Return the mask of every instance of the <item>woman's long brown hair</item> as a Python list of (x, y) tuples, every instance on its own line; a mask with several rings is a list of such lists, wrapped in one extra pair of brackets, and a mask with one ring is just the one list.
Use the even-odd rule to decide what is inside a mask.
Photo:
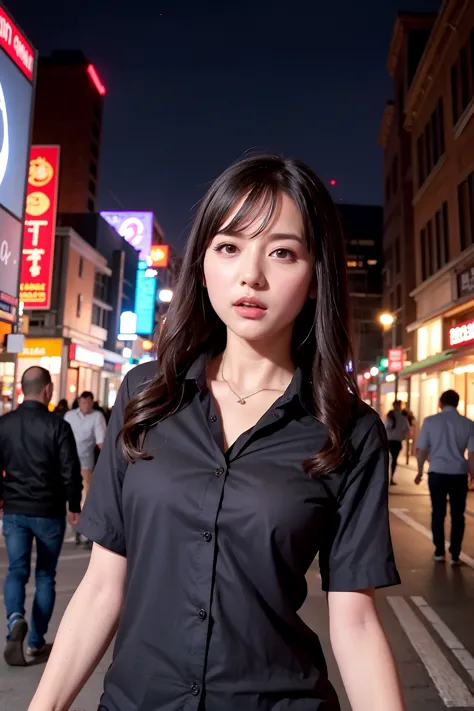
[(328, 439), (323, 449), (303, 464), (311, 476), (330, 472), (340, 467), (349, 456), (349, 438), (353, 413), (359, 402), (358, 387), (352, 371), (353, 354), (351, 343), (344, 239), (336, 208), (325, 187), (309, 167), (301, 162), (270, 155), (245, 158), (231, 167), (214, 182), (199, 207), (185, 252), (182, 268), (174, 295), (157, 343), (157, 375), (139, 392), (135, 394), (127, 405), (120, 437), (125, 457), (131, 462), (147, 457), (144, 441), (147, 430), (161, 420), (177, 411), (186, 404), (188, 395), (184, 377), (188, 366), (203, 352), (216, 355), (224, 350), (226, 342), (226, 328), (211, 306), (203, 281), (203, 263), (206, 249), (236, 204), (243, 200), (242, 205), (226, 231), (238, 232), (253, 223), (255, 213), (266, 216), (258, 232), (270, 223), (278, 204), (279, 196), (284, 193), (294, 200), (302, 215), (308, 247), (314, 259), (316, 298), (308, 300), (295, 323), (293, 335), (293, 356), (307, 380), (310, 404), (314, 415), (327, 427)]

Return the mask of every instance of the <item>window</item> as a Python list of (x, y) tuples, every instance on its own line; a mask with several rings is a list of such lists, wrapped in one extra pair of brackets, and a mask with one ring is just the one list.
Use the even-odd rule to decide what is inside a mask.
[(422, 281), (425, 281), (427, 277), (427, 271), (426, 266), (427, 260), (426, 237), (426, 229), (422, 229), (420, 233), (421, 258), (421, 271)]
[(108, 326), (108, 311), (105, 309), (95, 304), (94, 303), (92, 311), (92, 324), (103, 329), (107, 330)]
[(461, 48), (459, 55), (451, 70), (451, 87), (452, 103), (453, 125), (457, 124), (461, 116), (471, 101), (474, 97), (474, 30), (471, 30), (469, 41)]
[(95, 178), (97, 178), (98, 171), (97, 170), (97, 164), (95, 161), (91, 161), (90, 166), (90, 174)]
[(89, 183), (89, 191), (93, 197), (94, 196), (96, 195), (96, 183), (94, 180), (90, 180)]
[(445, 150), (444, 123), (444, 110), (442, 98), (437, 104), (421, 136), (418, 137), (417, 142), (418, 180), (418, 187), (421, 187), (444, 154)]
[(97, 160), (99, 156), (99, 151), (97, 143), (96, 144), (94, 140), (91, 144), (91, 153), (93, 157)]
[(401, 262), (400, 243), (400, 239), (397, 237), (394, 244), (394, 252), (395, 270), (396, 274), (399, 274), (401, 269)]
[(376, 259), (368, 259), (367, 261), (367, 265), (370, 266), (376, 266), (378, 262)]
[(84, 268), (84, 261), (82, 257), (80, 257), (79, 261), (79, 265), (78, 274), (79, 278), (83, 278)]
[(460, 240), (460, 246), (462, 252), (473, 243), (474, 234), (474, 173), (471, 173), (458, 187), (458, 202), (459, 218)]
[(396, 302), (395, 307), (396, 305), (396, 310), (400, 310), (402, 306), (401, 287), (399, 283), (396, 288)]
[(450, 259), (449, 238), (448, 208), (447, 202), (444, 202), (442, 206), (442, 218), (443, 232), (444, 254), (444, 263), (448, 263)]
[(398, 191), (398, 160), (397, 156), (393, 159), (392, 168), (392, 180), (393, 192), (395, 195)]
[(434, 222), (434, 238), (435, 242), (433, 250), (434, 257), (437, 265), (437, 269), (445, 264), (443, 252), (442, 220), (442, 215), (440, 210), (436, 212)]
[(79, 318), (81, 317), (82, 311), (83, 300), (83, 296), (82, 294), (78, 294), (77, 300), (76, 311), (76, 317)]
[(95, 213), (95, 203), (93, 199), (89, 198), (87, 204), (89, 212), (93, 213), (94, 211)]
[(108, 276), (97, 271), (95, 275), (94, 288), (94, 296), (95, 298), (107, 303), (108, 301), (108, 296), (109, 280)]

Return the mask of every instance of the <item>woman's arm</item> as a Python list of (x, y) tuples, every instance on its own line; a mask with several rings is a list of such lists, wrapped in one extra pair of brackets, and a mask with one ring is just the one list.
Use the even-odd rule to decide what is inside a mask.
[(126, 574), (126, 559), (98, 545), (94, 545), (88, 570), (67, 608), (54, 643), (50, 658), (37, 691), (29, 707), (29, 711), (67, 711), (74, 700), (98, 664), (113, 638), (117, 627), (122, 605)]
[(355, 592), (329, 592), (328, 597), (331, 644), (351, 706), (353, 711), (406, 711), (404, 700), (393, 656), (379, 619), (375, 604), (373, 589)]

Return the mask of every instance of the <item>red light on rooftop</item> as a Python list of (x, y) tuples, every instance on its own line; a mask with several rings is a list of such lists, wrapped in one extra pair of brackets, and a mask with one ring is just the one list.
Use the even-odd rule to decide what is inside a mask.
[(89, 64), (87, 68), (87, 72), (98, 92), (102, 96), (106, 94), (106, 90), (99, 77), (95, 68), (92, 64)]
[(330, 185), (334, 187), (335, 185), (336, 187), (337, 181), (335, 179), (331, 179), (330, 181)]

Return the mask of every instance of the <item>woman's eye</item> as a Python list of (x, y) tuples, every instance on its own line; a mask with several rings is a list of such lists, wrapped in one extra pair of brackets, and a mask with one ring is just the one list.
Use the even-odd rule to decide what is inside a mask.
[(280, 248), (276, 250), (272, 253), (275, 255), (280, 259), (284, 260), (285, 259), (295, 259), (296, 257), (295, 253), (291, 250), (284, 248)]
[(237, 249), (236, 245), (231, 244), (229, 243), (225, 243), (227, 244), (222, 244), (215, 247), (214, 250), (217, 252), (221, 252), (225, 254), (231, 255), (236, 253)]

